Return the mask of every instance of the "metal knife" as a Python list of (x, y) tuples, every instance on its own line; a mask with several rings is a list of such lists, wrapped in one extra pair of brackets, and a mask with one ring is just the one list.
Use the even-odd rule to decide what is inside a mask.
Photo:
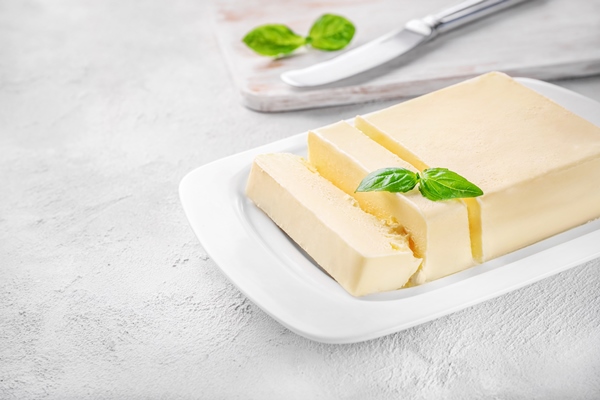
[(340, 55), (330, 60), (302, 69), (288, 71), (280, 75), (281, 79), (288, 84), (297, 87), (310, 87), (324, 85), (350, 77), (378, 66), (387, 62), (432, 39), (440, 34), (500, 10), (528, 0), (467, 0), (455, 6), (435, 14), (419, 19), (410, 20), (403, 28), (391, 32), (368, 43)]

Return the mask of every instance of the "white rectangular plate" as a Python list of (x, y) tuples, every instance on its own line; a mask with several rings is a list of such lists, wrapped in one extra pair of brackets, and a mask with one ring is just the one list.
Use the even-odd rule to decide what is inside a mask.
[[(540, 280), (600, 256), (600, 220), (596, 220), (518, 251), (439, 280), (421, 286), (357, 298), (351, 296), (326, 274), (265, 215), (246, 198), (244, 191), (251, 164), (256, 155), (274, 152), (290, 152), (302, 155), (306, 153), (306, 132), (298, 135), (216, 161), (196, 169), (184, 177), (180, 185), (180, 197), (186, 214), (195, 233), (209, 255), (238, 289), (263, 310), (289, 329), (309, 339), (329, 343), (351, 343), (375, 338), (411, 327), (468, 307)], [(546, 96), (597, 125), (600, 125), (600, 104), (583, 96), (551, 84), (531, 79), (517, 78), (519, 82)]]

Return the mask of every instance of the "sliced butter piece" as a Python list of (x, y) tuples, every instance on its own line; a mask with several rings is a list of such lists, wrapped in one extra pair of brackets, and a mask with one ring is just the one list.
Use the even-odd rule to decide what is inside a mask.
[(362, 209), (393, 225), (399, 223), (408, 233), (416, 256), (424, 259), (419, 271), (411, 278), (411, 284), (420, 284), (452, 274), (474, 265), (470, 243), (467, 210), (464, 204), (458, 200), (439, 202), (433, 202), (423, 197), (416, 189), (404, 194), (380, 192), (355, 193), (355, 189), (367, 174), (378, 169), (388, 167), (400, 167), (415, 171), (417, 170), (372, 140), (364, 134), (346, 122), (340, 122), (309, 132), (308, 140), (308, 151), (309, 161), (321, 175), (357, 200)]
[(374, 216), (363, 212), (352, 198), (310, 168), (302, 158), (291, 154), (281, 153), (257, 156), (252, 166), (246, 190), (247, 196), (260, 208), (342, 286), (352, 295), (357, 296), (402, 288), (419, 266), (422, 260), (413, 256), (406, 237), (393, 232)]
[(356, 126), (372, 138), (419, 169), (430, 167), (443, 167), (455, 171), (483, 189), (484, 196), (467, 201), (471, 220), (472, 240), (480, 259), (485, 261), (518, 249), (596, 218), (600, 217), (600, 129), (594, 125), (501, 73), (489, 73), (479, 77), (356, 119)]

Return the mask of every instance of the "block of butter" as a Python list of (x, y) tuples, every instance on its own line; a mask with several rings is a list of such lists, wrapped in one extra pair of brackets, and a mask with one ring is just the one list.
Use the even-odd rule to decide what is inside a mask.
[(414, 256), (409, 246), (406, 235), (396, 232), (374, 216), (361, 210), (355, 200), (321, 176), (301, 158), (290, 153), (258, 155), (252, 166), (246, 189), (247, 196), (260, 208), (346, 290), (354, 296), (397, 289), (403, 287), (421, 264), (421, 259)]
[(311, 131), (308, 135), (308, 155), (309, 161), (321, 175), (358, 201), (362, 209), (384, 221), (391, 226), (396, 225), (405, 229), (410, 238), (411, 246), (417, 257), (423, 258), (423, 262), (419, 270), (411, 279), (411, 284), (416, 285), (431, 281), (458, 272), (474, 265), (471, 250), (467, 210), (466, 206), (459, 200), (433, 202), (423, 197), (416, 189), (404, 194), (384, 192), (355, 192), (362, 179), (369, 173), (381, 168), (398, 167), (416, 171), (412, 166), (378, 144), (346, 122), (344, 121)]
[(480, 187), (485, 194), (479, 198), (465, 200), (468, 207), (473, 251), (479, 261), (486, 261), (526, 246), (596, 218), (600, 217), (600, 128), (501, 73), (490, 73), (467, 81), (356, 119), (355, 126), (380, 144), (420, 170), (430, 167), (442, 167), (455, 171)]

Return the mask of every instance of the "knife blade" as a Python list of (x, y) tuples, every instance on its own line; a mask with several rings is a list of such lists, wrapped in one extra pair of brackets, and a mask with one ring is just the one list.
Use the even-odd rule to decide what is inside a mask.
[(287, 84), (297, 87), (310, 87), (319, 86), (335, 82), (358, 74), (379, 66), (408, 52), (412, 49), (432, 39), (440, 34), (495, 12), (529, 0), (467, 0), (462, 3), (433, 15), (429, 15), (421, 19), (410, 20), (404, 27), (391, 32), (372, 41), (329, 60), (306, 68), (288, 71), (281, 74), (281, 79)]

